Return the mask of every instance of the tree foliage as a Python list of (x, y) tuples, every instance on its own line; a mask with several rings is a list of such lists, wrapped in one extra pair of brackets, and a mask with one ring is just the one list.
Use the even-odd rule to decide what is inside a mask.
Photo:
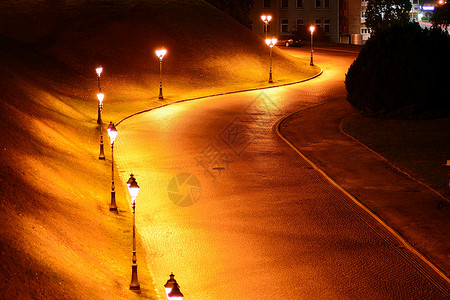
[(376, 117), (397, 118), (432, 118), (444, 116), (450, 116), (450, 87), (448, 73), (450, 66), (450, 57), (445, 49), (450, 49), (450, 35), (439, 28), (422, 30), (417, 23), (409, 23), (404, 25), (394, 24), (388, 29), (378, 31), (368, 40), (355, 61), (351, 65), (346, 76), (347, 100), (358, 110), (365, 115)]
[(409, 20), (409, 13), (411, 9), (411, 4), (410, 0), (368, 0), (368, 5), (366, 11), (366, 25), (369, 30), (374, 33), (380, 30), (388, 28), (397, 23), (406, 24)]
[(450, 1), (447, 0), (443, 5), (438, 5), (435, 9), (433, 16), (431, 17), (431, 21), (434, 27), (442, 26), (446, 30), (450, 24)]

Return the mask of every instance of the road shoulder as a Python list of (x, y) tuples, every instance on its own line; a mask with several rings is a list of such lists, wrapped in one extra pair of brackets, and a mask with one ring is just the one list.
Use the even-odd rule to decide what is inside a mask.
[(448, 238), (450, 234), (450, 219), (448, 210), (437, 210), (436, 205), (439, 198), (434, 192), (395, 169), (383, 158), (342, 133), (339, 128), (341, 120), (355, 111), (344, 99), (340, 99), (300, 111), (286, 118), (279, 123), (279, 132), (301, 153), (310, 160), (318, 168), (352, 197), (359, 201), (406, 240), (426, 258), (430, 260), (449, 283), (448, 275), (450, 271), (449, 255), (450, 249)]

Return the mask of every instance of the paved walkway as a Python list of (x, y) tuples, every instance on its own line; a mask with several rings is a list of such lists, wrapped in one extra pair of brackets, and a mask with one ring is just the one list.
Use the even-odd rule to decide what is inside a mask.
[(357, 142), (343, 134), (340, 130), (340, 124), (343, 119), (353, 113), (354, 109), (343, 99), (334, 101), (303, 110), (290, 116), (280, 123), (280, 132), (285, 137), (302, 153), (321, 169), (339, 185), (367, 207), (401, 235), (413, 246), (427, 257), (440, 268), (447, 282), (450, 271), (450, 211), (446, 209), (437, 210), (437, 201), (441, 198), (427, 188), (391, 167), (387, 161)]

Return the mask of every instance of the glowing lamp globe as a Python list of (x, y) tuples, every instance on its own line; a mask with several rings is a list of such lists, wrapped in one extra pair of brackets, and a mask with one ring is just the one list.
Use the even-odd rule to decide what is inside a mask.
[(262, 14), (261, 18), (263, 22), (270, 22), (272, 18), (272, 16), (268, 15), (269, 16), (263, 15)]
[(179, 288), (179, 285), (175, 282), (173, 286), (172, 290), (168, 295), (168, 299), (171, 300), (182, 300), (184, 295), (181, 292)]
[(314, 26), (310, 26), (310, 28), (309, 28), (311, 32), (312, 35), (315, 29), (315, 27)]
[(104, 93), (99, 93), (98, 92), (97, 97), (99, 101), (99, 104), (103, 104), (102, 103), (104, 99)]
[(128, 189), (132, 200), (132, 204), (134, 204), (136, 203), (136, 199), (139, 193), (139, 187), (136, 181), (137, 180), (131, 180), (133, 181), (129, 184)]
[(96, 67), (96, 72), (99, 77), (100, 77), (101, 73), (102, 73), (103, 69), (100, 65), (97, 69)]
[(277, 42), (277, 39), (275, 38), (271, 38), (273, 39), (265, 39), (266, 44), (270, 47), (272, 48)]
[(176, 283), (176, 280), (174, 278), (174, 274), (172, 273), (168, 276), (170, 276), (170, 278), (166, 283), (165, 285), (164, 285), (167, 298), (170, 299), (169, 297), (169, 293), (171, 293), (174, 286), (174, 283)]
[(161, 50), (156, 50), (155, 53), (157, 57), (161, 60), (162, 60), (165, 55), (166, 55), (167, 51), (166, 49), (159, 49)]
[(111, 146), (114, 142), (117, 136), (117, 131), (113, 123), (111, 121), (107, 129), (108, 134), (110, 138), (111, 144)]

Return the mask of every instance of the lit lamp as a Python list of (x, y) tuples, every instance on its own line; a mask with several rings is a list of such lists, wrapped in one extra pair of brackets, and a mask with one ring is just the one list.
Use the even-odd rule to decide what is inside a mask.
[(273, 83), (272, 76), (272, 49), (277, 42), (277, 39), (275, 38), (271, 38), (273, 39), (265, 39), (266, 44), (269, 46), (270, 50), (270, 64), (269, 79), (268, 83)]
[(103, 70), (104, 69), (100, 66), (96, 68), (97, 77), (98, 85), (98, 91), (101, 92), (100, 79), (101, 74)]
[(138, 279), (137, 273), (136, 254), (136, 244), (135, 231), (136, 227), (135, 222), (135, 213), (136, 199), (139, 193), (139, 187), (132, 173), (127, 183), (128, 186), (128, 190), (131, 197), (131, 202), (133, 217), (133, 245), (132, 268), (132, 277), (130, 285), (130, 290), (140, 290), (140, 285)]
[(114, 142), (117, 136), (117, 131), (113, 123), (111, 121), (107, 129), (108, 134), (110, 139), (111, 146), (112, 172), (111, 201), (110, 206), (110, 211), (118, 211), (115, 199), (115, 195), (114, 174), (114, 156), (113, 152), (114, 148)]
[(314, 66), (313, 59), (313, 51), (314, 53), (313, 46), (313, 34), (315, 30), (315, 27), (314, 26), (310, 26), (310, 29), (309, 27), (311, 34), (311, 55), (310, 66)]
[(98, 93), (97, 96), (99, 102), (98, 109), (98, 118), (97, 123), (100, 124), (100, 150), (99, 159), (101, 160), (105, 160), (104, 150), (103, 141), (103, 135), (102, 126), (101, 113), (103, 105), (104, 94), (102, 93)]
[(178, 282), (174, 282), (172, 290), (168, 295), (168, 299), (171, 300), (182, 300), (184, 295), (181, 292), (177, 283)]
[(268, 23), (271, 21), (272, 17), (273, 16), (267, 15), (269, 16), (263, 15), (262, 14), (261, 18), (264, 23), (264, 30), (266, 39), (267, 39), (268, 31)]
[(166, 49), (160, 49), (155, 51), (156, 56), (159, 58), (160, 62), (160, 85), (159, 96), (159, 100), (163, 100), (162, 85), (162, 61), (164, 56), (166, 55), (167, 51)]
[(170, 278), (166, 283), (165, 285), (164, 285), (167, 298), (169, 298), (169, 294), (172, 290), (174, 286), (174, 283), (176, 283), (176, 280), (174, 278), (174, 274), (172, 273), (168, 276), (170, 276)]

